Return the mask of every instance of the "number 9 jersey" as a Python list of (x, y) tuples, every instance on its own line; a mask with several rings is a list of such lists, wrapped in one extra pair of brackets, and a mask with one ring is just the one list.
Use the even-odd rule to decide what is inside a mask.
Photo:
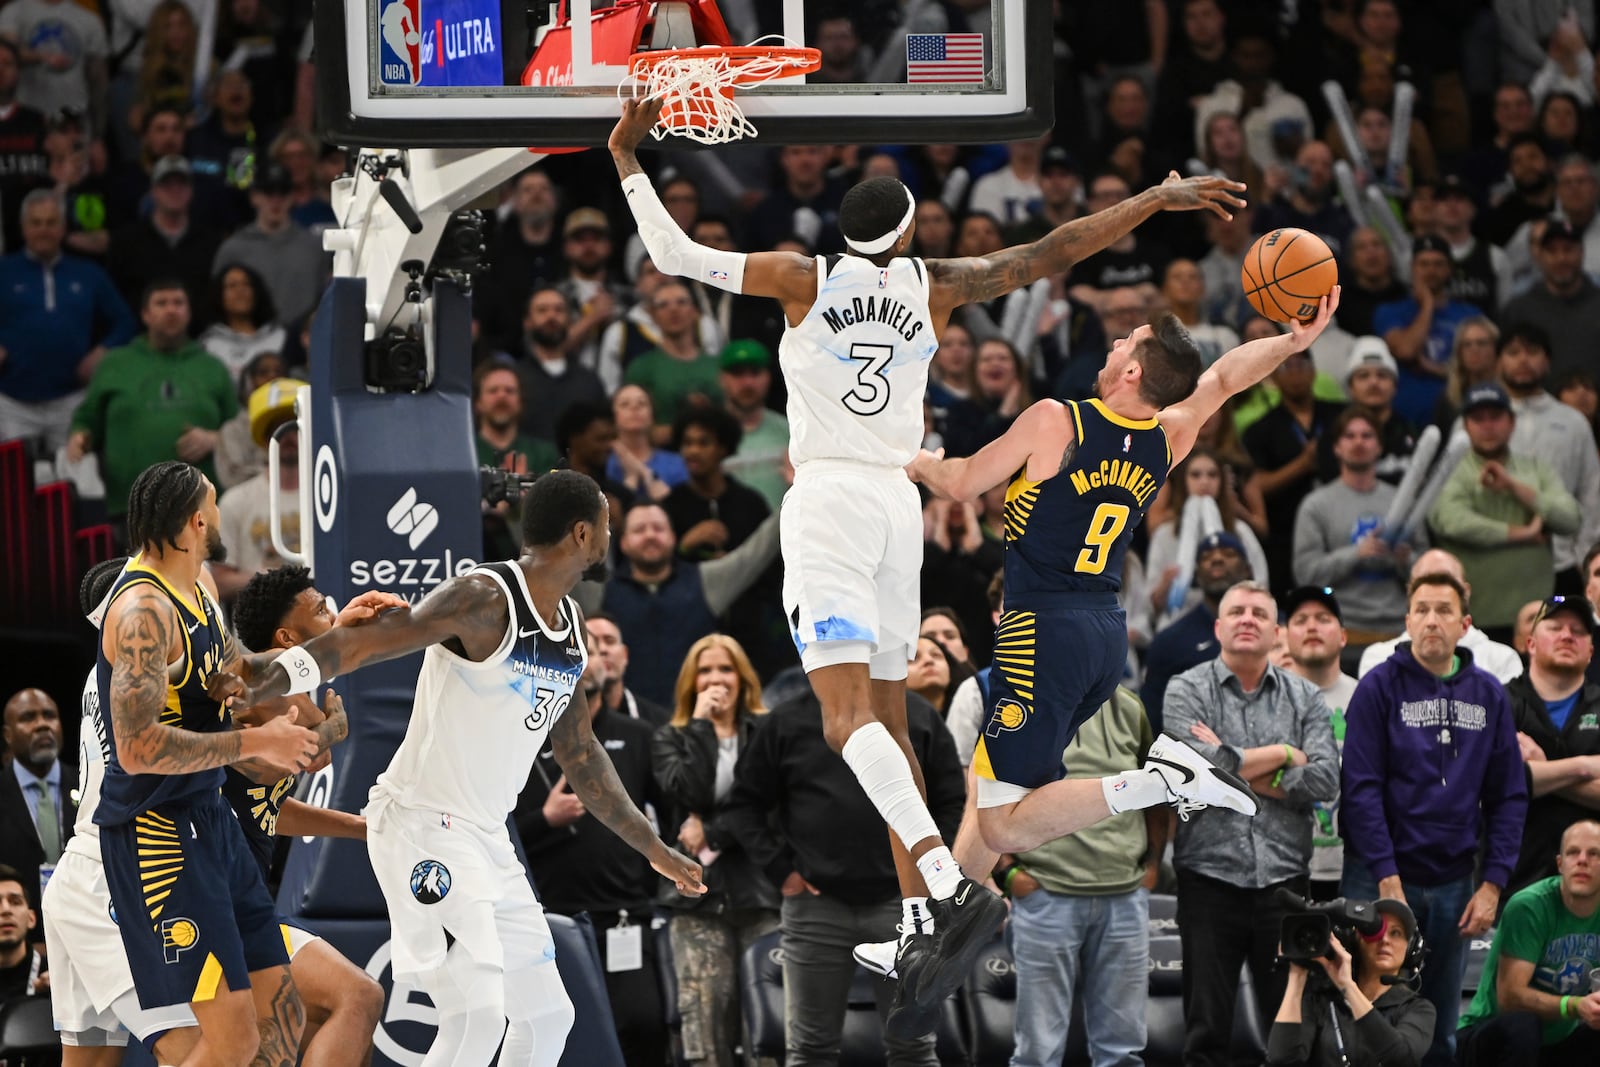
[(920, 259), (896, 258), (883, 268), (855, 255), (817, 257), (818, 294), (805, 319), (785, 330), (778, 351), (789, 394), (790, 457), (796, 468), (810, 460), (841, 459), (888, 467), (903, 467), (917, 454), (924, 436), (923, 402), (930, 362), (938, 346), (929, 313), (927, 270)]

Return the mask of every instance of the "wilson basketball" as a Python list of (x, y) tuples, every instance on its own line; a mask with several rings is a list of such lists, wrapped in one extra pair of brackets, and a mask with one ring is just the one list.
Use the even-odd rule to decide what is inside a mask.
[(1262, 316), (1274, 322), (1309, 321), (1316, 317), (1319, 300), (1329, 293), (1339, 279), (1334, 254), (1321, 238), (1305, 229), (1281, 228), (1262, 235), (1246, 253), (1241, 273), (1241, 285), (1250, 304)]

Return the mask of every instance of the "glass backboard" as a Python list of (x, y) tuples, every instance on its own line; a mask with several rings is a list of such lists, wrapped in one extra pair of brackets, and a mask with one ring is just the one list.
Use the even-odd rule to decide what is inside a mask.
[(1050, 4), (1039, 0), (989, 0), (961, 10), (926, 0), (593, 0), (325, 0), (316, 7), (317, 117), (325, 138), (341, 145), (374, 147), (573, 146), (603, 144), (618, 115), (618, 86), (627, 74), (629, 54), (657, 48), (747, 43), (771, 35), (822, 51), (821, 70), (738, 91), (738, 102), (763, 139), (773, 143), (871, 143), (996, 142), (1041, 134), (1052, 124)]

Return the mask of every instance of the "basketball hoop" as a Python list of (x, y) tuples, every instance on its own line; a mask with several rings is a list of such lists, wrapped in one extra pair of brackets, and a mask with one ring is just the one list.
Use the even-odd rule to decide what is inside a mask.
[(822, 65), (819, 49), (762, 43), (769, 40), (784, 41), (781, 37), (763, 38), (747, 46), (715, 46), (681, 49), (667, 49), (637, 53), (629, 58), (629, 73), (619, 87), (619, 96), (626, 90), (635, 98), (643, 96), (660, 97), (665, 103), (657, 124), (650, 133), (659, 141), (669, 134), (684, 137), (711, 146), (758, 135), (735, 100), (735, 87), (761, 84), (776, 78), (812, 72)]

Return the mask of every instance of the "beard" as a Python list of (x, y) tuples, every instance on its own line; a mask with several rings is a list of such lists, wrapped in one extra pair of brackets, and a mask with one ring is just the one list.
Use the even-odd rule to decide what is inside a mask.
[(558, 348), (566, 342), (566, 331), (558, 329), (547, 330), (533, 329), (528, 331), (527, 335), (532, 345), (547, 348)]
[(607, 562), (603, 559), (593, 563), (581, 573), (580, 579), (585, 581), (605, 583), (611, 575), (611, 568)]
[(227, 557), (227, 549), (221, 538), (220, 529), (213, 526), (208, 526), (207, 541), (207, 562), (218, 563), (224, 562)]

